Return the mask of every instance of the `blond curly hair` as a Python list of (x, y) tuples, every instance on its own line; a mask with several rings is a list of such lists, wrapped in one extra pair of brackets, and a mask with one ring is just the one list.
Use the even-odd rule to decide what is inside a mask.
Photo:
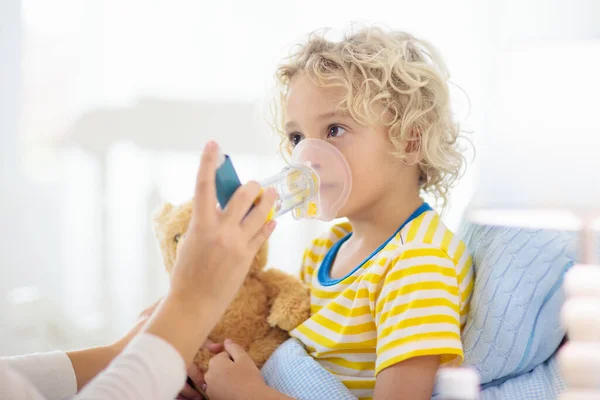
[[(457, 144), (460, 134), (459, 124), (454, 121), (450, 106), (450, 98), (448, 82), (449, 74), (441, 57), (432, 45), (404, 32), (385, 30), (379, 27), (368, 27), (346, 34), (341, 41), (332, 41), (325, 39), (326, 32), (311, 34), (307, 42), (301, 45), (277, 70), (277, 94), (272, 105), (273, 126), (282, 139), (282, 149), (289, 154), (291, 146), (283, 128), (287, 95), (291, 79), (299, 72), (304, 72), (319, 85), (324, 87), (341, 88), (344, 94), (339, 106), (340, 110), (348, 113), (363, 126), (379, 122), (389, 127), (389, 138), (395, 148), (394, 155), (402, 159), (407, 159), (407, 149), (419, 152), (420, 185), (423, 192), (431, 194), (445, 207), (448, 199), (449, 191), (462, 174), (465, 163), (465, 159)], [(380, 112), (382, 104), (384, 112)]]

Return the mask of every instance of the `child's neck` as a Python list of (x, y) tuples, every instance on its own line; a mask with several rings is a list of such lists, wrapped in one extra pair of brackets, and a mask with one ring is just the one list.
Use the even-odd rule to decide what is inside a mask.
[(330, 273), (332, 278), (337, 279), (344, 277), (365, 259), (392, 235), (412, 214), (423, 202), (419, 195), (418, 191), (412, 194), (405, 193), (395, 193), (395, 195), (383, 196), (367, 208), (368, 212), (348, 218), (352, 226), (353, 234), (342, 246), (336, 257)]
[(405, 221), (410, 217), (417, 208), (424, 203), (419, 194), (418, 190), (412, 193), (397, 193), (379, 198), (377, 202), (369, 207), (367, 212), (348, 219), (352, 226), (353, 234), (350, 240), (356, 244), (366, 248), (377, 247), (390, 237), (400, 226)]

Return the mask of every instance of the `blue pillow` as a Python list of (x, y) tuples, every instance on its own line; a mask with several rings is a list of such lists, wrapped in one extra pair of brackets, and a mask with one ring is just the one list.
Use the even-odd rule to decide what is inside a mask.
[(466, 223), (458, 231), (473, 256), (476, 277), (473, 296), (467, 321), (462, 337), (465, 354), (465, 364), (478, 370), (484, 388), (500, 384), (510, 378), (532, 370), (545, 361), (554, 353), (565, 336), (565, 332), (560, 323), (560, 311), (565, 297), (561, 287), (564, 275), (577, 258), (577, 237), (575, 233), (485, 226)]

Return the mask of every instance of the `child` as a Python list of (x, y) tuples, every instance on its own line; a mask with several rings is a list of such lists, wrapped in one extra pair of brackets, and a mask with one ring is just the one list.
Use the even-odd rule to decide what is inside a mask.
[[(289, 150), (306, 138), (325, 139), (339, 149), (346, 159), (352, 172), (352, 193), (337, 217), (347, 217), (348, 222), (335, 225), (306, 251), (302, 262), (301, 277), (311, 288), (312, 317), (291, 333), (321, 365), (335, 375), (360, 399), (430, 399), (437, 369), (441, 366), (458, 365), (464, 360), (460, 334), (465, 321), (473, 285), (471, 258), (463, 242), (444, 226), (439, 216), (420, 196), (428, 192), (445, 205), (449, 190), (461, 172), (464, 160), (457, 148), (459, 133), (451, 114), (446, 70), (440, 58), (430, 45), (405, 33), (370, 27), (334, 43), (314, 36), (277, 72), (282, 86), (281, 100), (284, 112), (280, 127)], [(265, 386), (256, 370), (237, 346), (225, 344), (230, 356), (216, 357), (206, 378), (210, 399), (262, 398), (286, 398)]]

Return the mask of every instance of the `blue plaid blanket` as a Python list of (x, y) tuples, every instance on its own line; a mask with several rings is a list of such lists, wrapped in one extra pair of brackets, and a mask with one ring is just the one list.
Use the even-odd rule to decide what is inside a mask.
[[(265, 381), (269, 386), (290, 397), (300, 400), (357, 400), (350, 392), (335, 376), (325, 369), (306, 352), (301, 343), (294, 339), (290, 339), (278, 348), (263, 367), (262, 374)], [(533, 371), (516, 376), (490, 387), (484, 387), (481, 393), (481, 400), (528, 400), (555, 399), (565, 386), (560, 376), (556, 359), (554, 355), (546, 362), (536, 367)], [(439, 398), (435, 388), (432, 400)]]
[(298, 400), (357, 400), (350, 392), (335, 376), (325, 369), (307, 353), (300, 342), (292, 338), (281, 345), (271, 356), (262, 369), (262, 374), (268, 386), (273, 388), (286, 395)]

